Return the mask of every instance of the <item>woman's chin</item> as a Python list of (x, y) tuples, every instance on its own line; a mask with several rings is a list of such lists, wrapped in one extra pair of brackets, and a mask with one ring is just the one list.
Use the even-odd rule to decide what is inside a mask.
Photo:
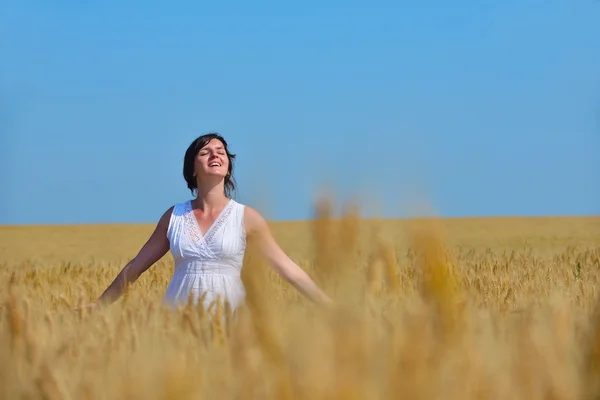
[(218, 171), (209, 171), (205, 174), (205, 178), (207, 179), (216, 180), (221, 180), (225, 178), (226, 176), (227, 175), (223, 173)]

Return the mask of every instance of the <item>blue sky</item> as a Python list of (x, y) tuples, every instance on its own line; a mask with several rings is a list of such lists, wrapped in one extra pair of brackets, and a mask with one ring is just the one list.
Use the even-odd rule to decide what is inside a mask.
[(389, 217), (405, 216), (418, 199), (426, 199), (440, 216), (600, 214), (600, 2), (592, 0), (419, 1), (343, 1), (287, 3), (279, 1), (162, 2), (4, 0), (0, 6), (0, 163), (1, 171), (0, 224), (155, 222), (167, 207), (190, 197), (181, 173), (184, 150), (197, 135), (215, 130), (224, 135), (237, 155), (238, 200), (261, 210), (271, 220), (311, 218), (314, 196), (324, 186), (341, 199), (357, 195), (366, 211)]

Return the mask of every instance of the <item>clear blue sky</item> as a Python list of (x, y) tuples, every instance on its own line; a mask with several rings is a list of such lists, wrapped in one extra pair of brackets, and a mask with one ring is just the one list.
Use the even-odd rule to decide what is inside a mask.
[(309, 1), (290, 3), (279, 1), (178, 2), (95, 0), (2, 0), (0, 7), (0, 137), (0, 224), (154, 222), (171, 204), (191, 198), (181, 174), (183, 151), (197, 135), (214, 130), (223, 133), (237, 155), (238, 201), (258, 207), (271, 220), (310, 218), (314, 195), (325, 184), (341, 197), (354, 194), (366, 202), (373, 196), (382, 216), (404, 216), (415, 196), (426, 196), (441, 216), (600, 214), (600, 0), (413, 1)]

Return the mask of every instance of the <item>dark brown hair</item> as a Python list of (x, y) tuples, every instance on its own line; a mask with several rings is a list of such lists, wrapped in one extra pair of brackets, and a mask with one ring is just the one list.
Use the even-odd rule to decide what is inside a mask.
[(194, 175), (194, 161), (196, 156), (201, 149), (208, 144), (211, 140), (216, 139), (222, 142), (229, 160), (228, 173), (225, 179), (224, 185), (225, 194), (228, 198), (236, 188), (235, 180), (233, 176), (233, 162), (236, 156), (236, 155), (229, 152), (227, 141), (218, 133), (212, 132), (207, 134), (202, 135), (197, 138), (190, 144), (185, 153), (183, 167), (183, 175), (188, 187), (193, 194), (197, 188), (197, 184)]

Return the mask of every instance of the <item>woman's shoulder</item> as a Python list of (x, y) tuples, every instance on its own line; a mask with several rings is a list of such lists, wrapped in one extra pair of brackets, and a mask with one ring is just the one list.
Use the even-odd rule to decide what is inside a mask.
[(169, 219), (173, 216), (175, 216), (180, 215), (184, 213), (188, 204), (189, 204), (189, 200), (188, 200), (180, 202), (174, 203), (165, 210), (163, 214), (163, 218), (165, 218)]
[(159, 221), (161, 221), (168, 224), (172, 217), (179, 216), (183, 215), (190, 203), (190, 199), (174, 203), (165, 210), (161, 216)]
[(267, 223), (265, 219), (258, 210), (250, 206), (246, 205), (242, 205), (244, 210), (243, 218), (247, 233), (253, 233), (251, 232), (261, 231), (267, 228)]

